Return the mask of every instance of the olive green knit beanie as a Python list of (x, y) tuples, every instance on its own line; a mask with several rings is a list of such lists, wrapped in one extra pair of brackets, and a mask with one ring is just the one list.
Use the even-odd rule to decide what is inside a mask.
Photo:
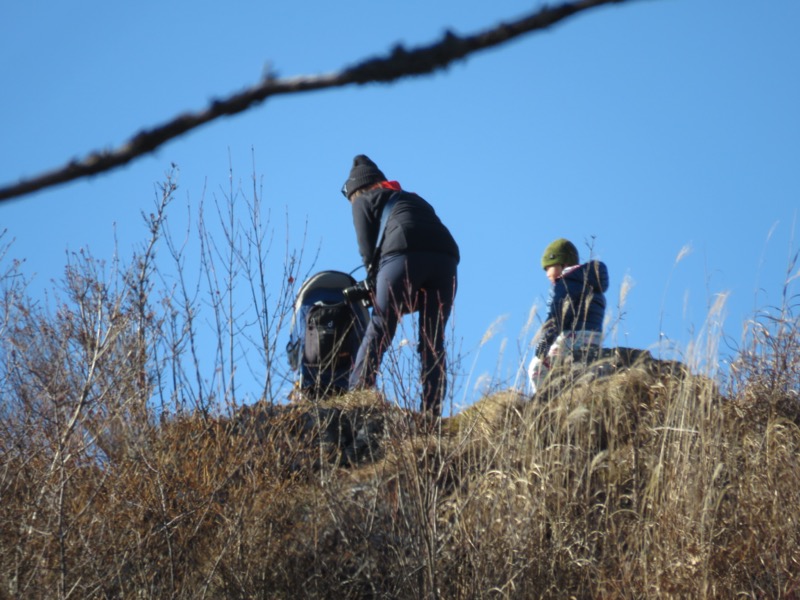
[(575, 246), (569, 241), (563, 238), (559, 238), (548, 245), (544, 252), (541, 260), (542, 268), (546, 271), (550, 266), (559, 265), (571, 266), (579, 264), (579, 255)]

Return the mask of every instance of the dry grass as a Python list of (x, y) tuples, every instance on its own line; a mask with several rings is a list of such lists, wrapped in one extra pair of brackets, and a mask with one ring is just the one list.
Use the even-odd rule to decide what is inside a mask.
[(0, 472), (0, 585), (9, 597), (199, 597), (490, 598), (795, 597), (799, 586), (800, 438), (795, 411), (781, 412), (787, 398), (768, 409), (755, 402), (749, 385), (740, 397), (722, 398), (713, 382), (687, 373), (682, 378), (643, 364), (594, 383), (572, 386), (546, 404), (528, 404), (511, 392), (493, 395), (429, 432), (417, 419), (370, 394), (343, 397), (320, 408), (367, 411), (385, 424), (380, 454), (347, 467), (324, 450), (322, 424), (307, 425), (308, 405), (265, 414), (255, 427), (236, 419), (185, 416), (150, 426), (124, 456), (102, 463), (75, 453), (55, 464), (47, 435), (28, 436), (24, 450), (13, 433), (20, 423), (4, 418), (3, 460)]
[[(454, 417), (433, 423), (368, 391), (320, 402), (279, 405), (269, 399), (243, 410), (222, 386), (218, 398), (202, 387), (203, 399), (192, 402), (192, 377), (183, 372), (191, 324), (177, 327), (173, 303), (160, 313), (149, 300), (148, 257), (138, 257), (118, 288), (104, 283), (96, 262), (79, 260), (69, 269), (64, 301), (50, 314), (25, 298), (23, 280), (9, 271), (0, 274), (3, 289), (0, 316), (0, 598), (712, 598), (797, 598), (800, 593), (800, 323), (789, 308), (750, 327), (721, 395), (722, 383), (643, 353), (633, 365), (597, 381), (562, 381), (535, 403), (509, 391), (491, 394)], [(417, 405), (411, 396), (398, 405)]]

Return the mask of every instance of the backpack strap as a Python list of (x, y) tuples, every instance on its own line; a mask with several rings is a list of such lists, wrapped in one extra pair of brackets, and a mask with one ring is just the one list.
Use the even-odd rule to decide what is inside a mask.
[(379, 230), (376, 242), (376, 249), (380, 248), (385, 232), (385, 227), (388, 221), (388, 219), (398, 199), (399, 194), (395, 193), (394, 192), (384, 206), (382, 211)]
[(368, 279), (372, 279), (376, 276), (380, 259), (380, 248), (382, 244), (385, 232), (385, 228), (392, 211), (399, 197), (399, 193), (393, 193), (390, 197), (382, 209), (380, 225), (376, 242), (375, 251), (373, 255), (373, 259), (367, 270)]

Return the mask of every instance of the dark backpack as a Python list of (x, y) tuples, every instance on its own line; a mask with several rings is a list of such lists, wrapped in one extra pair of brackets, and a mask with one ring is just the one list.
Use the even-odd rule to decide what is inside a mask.
[(323, 370), (334, 372), (344, 369), (349, 370), (352, 366), (359, 347), (361, 338), (356, 330), (356, 325), (352, 308), (348, 303), (325, 304), (321, 302), (311, 306), (306, 316), (306, 327), (304, 349), (304, 360), (307, 365)]

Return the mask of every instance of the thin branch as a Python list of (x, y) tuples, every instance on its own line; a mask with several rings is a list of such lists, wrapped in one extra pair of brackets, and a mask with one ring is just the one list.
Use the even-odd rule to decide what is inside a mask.
[(163, 124), (148, 130), (141, 131), (117, 149), (94, 151), (81, 160), (74, 159), (64, 166), (0, 188), (0, 201), (11, 199), (53, 186), (114, 169), (155, 150), (165, 143), (217, 118), (242, 112), (270, 97), (373, 82), (390, 82), (406, 77), (431, 73), (479, 51), (500, 45), (527, 33), (543, 29), (584, 10), (611, 3), (622, 3), (628, 0), (579, 0), (551, 8), (545, 6), (537, 11), (510, 23), (502, 23), (492, 28), (471, 36), (459, 37), (448, 31), (441, 40), (430, 45), (408, 50), (398, 44), (388, 56), (368, 59), (338, 72), (328, 74), (279, 79), (269, 74), (258, 84), (224, 99), (214, 101), (206, 108), (198, 112), (182, 114)]

